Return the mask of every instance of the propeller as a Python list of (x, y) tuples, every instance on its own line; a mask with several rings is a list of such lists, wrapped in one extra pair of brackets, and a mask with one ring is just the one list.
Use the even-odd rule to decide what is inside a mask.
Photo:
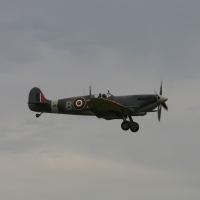
[(158, 121), (162, 120), (161, 119), (161, 113), (162, 107), (167, 111), (168, 111), (168, 107), (165, 102), (168, 100), (166, 97), (162, 96), (162, 81), (161, 79), (160, 91), (159, 95), (157, 94), (155, 90), (154, 91), (157, 96), (158, 110)]
[(89, 87), (89, 92), (90, 98), (91, 100), (91, 84)]

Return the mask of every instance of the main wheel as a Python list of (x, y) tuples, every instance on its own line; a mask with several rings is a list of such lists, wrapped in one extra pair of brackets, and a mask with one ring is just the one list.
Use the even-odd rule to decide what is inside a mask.
[(125, 131), (127, 131), (130, 127), (130, 123), (128, 121), (124, 121), (123, 123), (122, 121), (121, 128)]
[(130, 126), (130, 130), (133, 132), (137, 132), (139, 129), (139, 127), (131, 128)]
[(36, 116), (37, 118), (41, 116), (37, 113)]
[(139, 129), (139, 124), (136, 122), (132, 122), (134, 123), (130, 124), (130, 130), (133, 132), (137, 132)]

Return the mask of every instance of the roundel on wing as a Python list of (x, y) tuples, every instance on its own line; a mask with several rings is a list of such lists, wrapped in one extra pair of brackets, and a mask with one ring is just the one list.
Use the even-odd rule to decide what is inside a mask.
[(73, 107), (77, 110), (81, 110), (85, 108), (86, 104), (86, 102), (84, 98), (83, 97), (80, 97), (76, 98), (73, 102)]

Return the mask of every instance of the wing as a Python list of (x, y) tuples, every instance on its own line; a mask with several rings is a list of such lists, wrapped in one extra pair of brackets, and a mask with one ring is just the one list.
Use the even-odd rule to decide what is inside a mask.
[(108, 118), (105, 116), (111, 115), (115, 116), (120, 115), (128, 115), (133, 112), (133, 110), (125, 107), (122, 105), (114, 101), (108, 100), (110, 99), (100, 98), (96, 98), (88, 101), (87, 104), (91, 111), (99, 118)]

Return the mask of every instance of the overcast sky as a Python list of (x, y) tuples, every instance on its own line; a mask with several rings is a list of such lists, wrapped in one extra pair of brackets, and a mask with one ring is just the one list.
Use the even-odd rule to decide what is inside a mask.
[[(131, 199), (144, 200), (148, 199), (159, 200), (200, 200), (200, 135), (199, 131), (200, 113), (200, 97), (199, 93), (200, 79), (200, 0), (136, 0), (100, 0), (60, 0), (54, 1), (0, 0), (0, 90), (1, 94), (0, 131), (0, 199), (9, 200), (53, 200), (57, 199), (84, 200), (112, 200)], [(167, 102), (170, 111), (162, 110), (161, 124), (157, 119), (157, 113), (151, 113), (143, 117), (134, 117), (134, 121), (140, 123), (140, 129), (138, 133), (124, 132), (121, 128), (121, 120), (108, 121), (94, 117), (86, 117), (65, 115), (43, 114), (38, 120), (28, 108), (27, 103), (30, 89), (36, 86), (40, 88), (48, 99), (57, 99), (88, 94), (90, 84), (94, 93), (106, 93), (108, 88), (113, 95), (140, 94), (151, 94), (155, 90), (159, 92), (161, 77), (163, 81), (163, 95), (169, 98)]]

